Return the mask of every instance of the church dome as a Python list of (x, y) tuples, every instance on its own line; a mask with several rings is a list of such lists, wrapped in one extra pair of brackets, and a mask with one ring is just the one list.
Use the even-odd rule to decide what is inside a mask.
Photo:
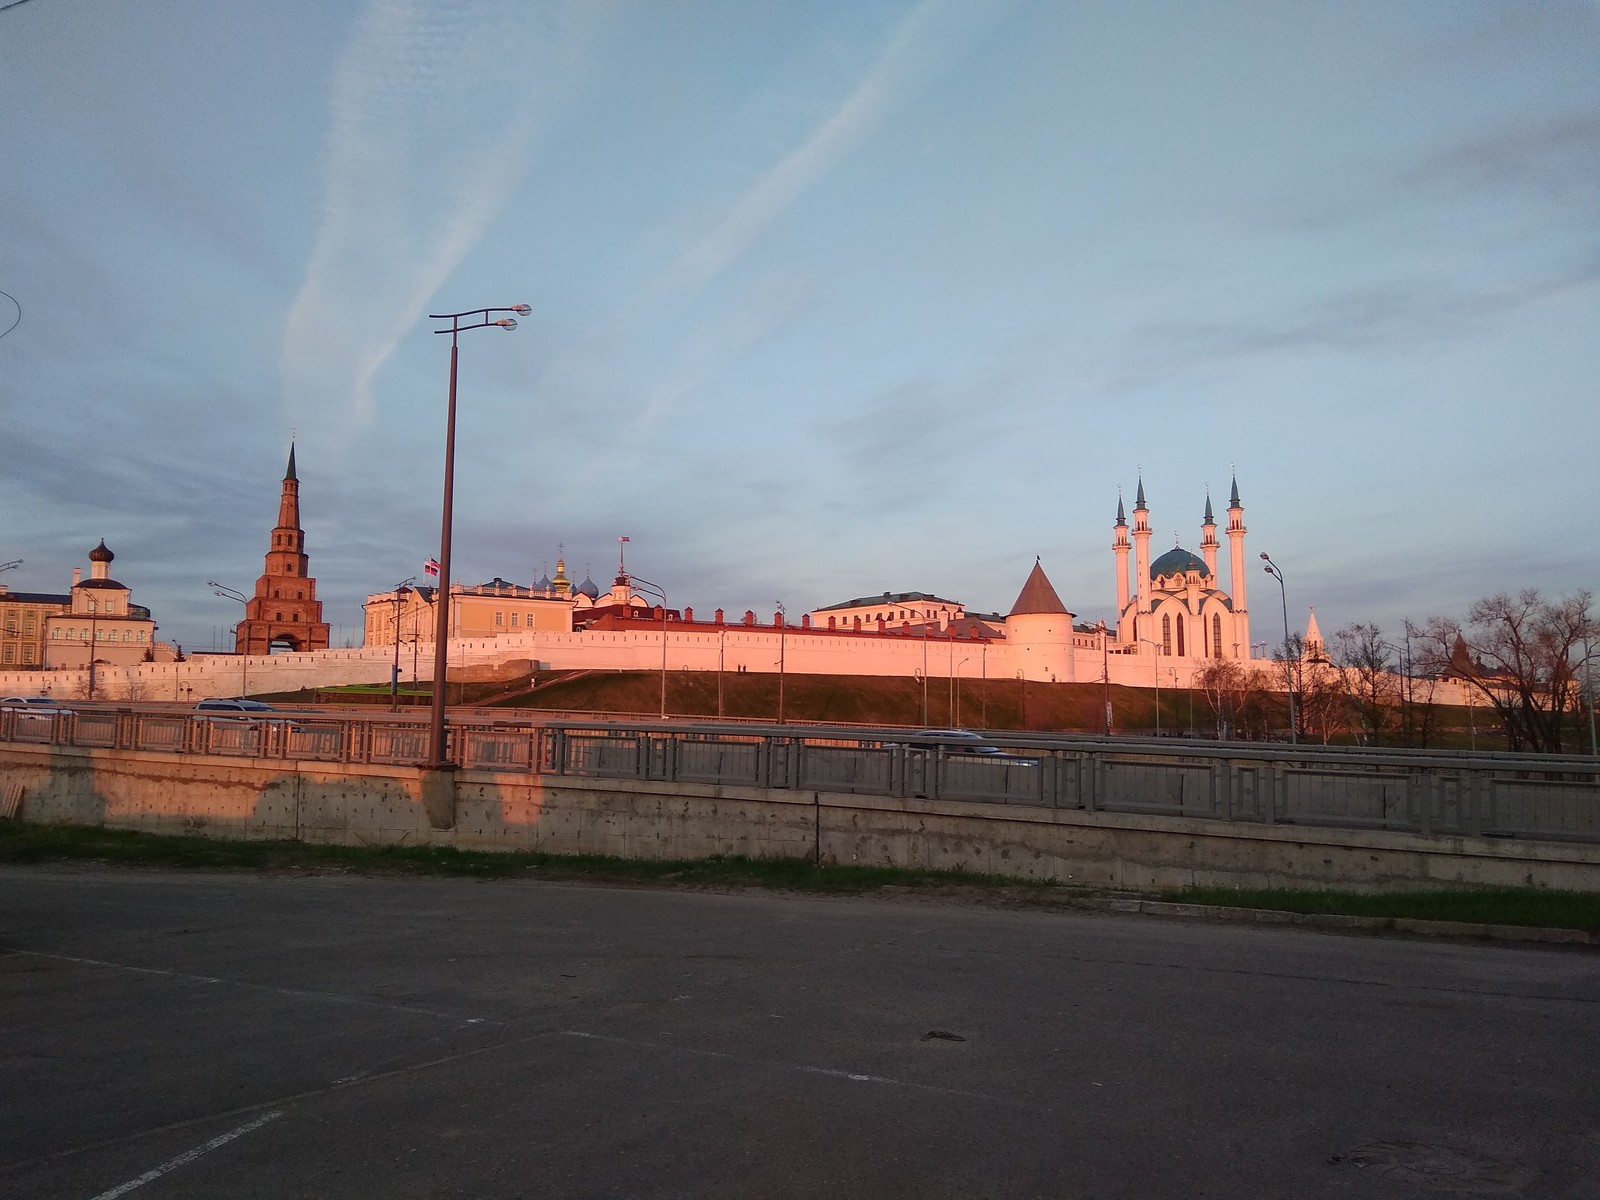
[(102, 563), (109, 563), (114, 560), (114, 555), (105, 544), (102, 538), (97, 547), (89, 552), (88, 558), (91, 562)]
[(584, 581), (576, 588), (576, 592), (592, 599), (598, 598), (599, 594), (599, 590), (597, 586), (590, 577), (586, 575)]
[(1198, 572), (1202, 578), (1209, 577), (1211, 573), (1204, 560), (1187, 550), (1177, 546), (1159, 556), (1151, 565), (1150, 574), (1152, 579), (1164, 576), (1183, 575), (1192, 570)]

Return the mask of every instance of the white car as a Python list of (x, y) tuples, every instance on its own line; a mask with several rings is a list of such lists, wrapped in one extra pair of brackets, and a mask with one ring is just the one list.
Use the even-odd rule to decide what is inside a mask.
[(30, 715), (51, 716), (58, 714), (70, 714), (71, 710), (62, 706), (54, 697), (40, 696), (13, 696), (0, 699), (0, 710), (23, 712)]

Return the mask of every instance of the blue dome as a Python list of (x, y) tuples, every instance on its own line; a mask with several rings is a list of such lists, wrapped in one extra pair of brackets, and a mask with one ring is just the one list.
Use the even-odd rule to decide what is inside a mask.
[(1161, 555), (1150, 566), (1151, 579), (1166, 575), (1182, 575), (1191, 570), (1197, 571), (1203, 579), (1209, 577), (1211, 573), (1204, 560), (1187, 550), (1180, 547), (1176, 547)]
[(584, 581), (577, 587), (576, 592), (584, 595), (592, 599), (598, 598), (599, 590), (597, 586), (590, 577), (586, 575)]

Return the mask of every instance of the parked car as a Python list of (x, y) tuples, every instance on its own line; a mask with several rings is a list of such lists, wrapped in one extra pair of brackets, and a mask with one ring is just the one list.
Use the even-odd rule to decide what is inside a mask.
[(989, 741), (977, 732), (961, 729), (927, 729), (915, 731), (905, 743), (885, 744), (890, 745), (902, 744), (911, 749), (926, 751), (942, 751), (948, 756), (983, 756), (1010, 766), (1038, 766), (1038, 758), (1015, 754), (1005, 750)]

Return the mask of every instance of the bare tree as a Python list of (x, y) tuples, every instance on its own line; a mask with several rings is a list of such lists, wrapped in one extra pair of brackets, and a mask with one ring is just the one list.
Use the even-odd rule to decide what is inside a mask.
[(1333, 638), (1332, 657), (1339, 670), (1339, 680), (1345, 701), (1363, 740), (1381, 746), (1384, 735), (1393, 725), (1401, 694), (1401, 685), (1390, 656), (1392, 650), (1375, 623), (1350, 623), (1336, 631)]
[(1341, 671), (1323, 656), (1304, 660), (1299, 671), (1297, 716), (1299, 720), (1302, 737), (1317, 737), (1324, 746), (1349, 727), (1349, 715)]
[(1262, 738), (1270, 726), (1269, 680), (1263, 672), (1232, 660), (1214, 659), (1195, 675), (1193, 686), (1203, 694), (1213, 715), (1217, 737), (1251, 740)]
[(1577, 712), (1581, 704), (1577, 665), (1585, 637), (1593, 638), (1597, 624), (1590, 610), (1593, 596), (1587, 591), (1547, 602), (1536, 589), (1527, 589), (1514, 596), (1504, 593), (1479, 599), (1469, 608), (1465, 625), (1448, 618), (1432, 617), (1420, 630), (1427, 670), (1457, 679), (1487, 700), (1503, 727), (1511, 748), (1539, 753), (1561, 753), (1567, 712)]

